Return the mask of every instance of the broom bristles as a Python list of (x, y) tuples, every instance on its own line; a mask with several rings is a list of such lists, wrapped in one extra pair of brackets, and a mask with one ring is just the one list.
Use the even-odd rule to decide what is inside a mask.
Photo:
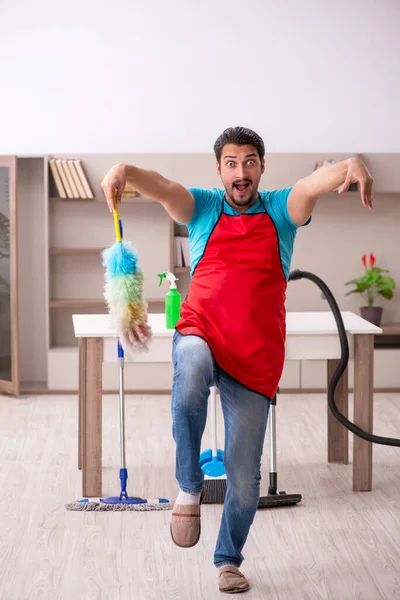
[(131, 242), (123, 240), (125, 241), (115, 243), (110, 247), (106, 249), (102, 252), (103, 264), (106, 268), (106, 279), (110, 279), (118, 276), (119, 275), (127, 275), (136, 273), (138, 260), (137, 253)]
[(106, 269), (105, 276), (104, 296), (122, 346), (128, 352), (148, 350), (148, 343), (152, 336), (152, 332), (148, 322), (147, 304), (143, 297), (143, 274), (138, 265), (138, 256), (131, 242), (122, 241), (116, 243), (102, 252), (103, 265)]

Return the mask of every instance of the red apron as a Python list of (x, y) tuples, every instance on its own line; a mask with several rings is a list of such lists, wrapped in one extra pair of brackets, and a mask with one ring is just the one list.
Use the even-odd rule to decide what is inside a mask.
[(207, 242), (204, 253), (196, 267), (191, 280), (189, 293), (181, 308), (181, 317), (176, 326), (180, 334), (200, 336), (208, 343), (218, 366), (241, 384), (254, 391), (271, 398), (276, 392), (283, 369), (286, 331), (286, 316), (285, 305), (287, 281), (281, 265), (278, 235), (274, 224), (267, 212), (250, 214), (230, 215), (223, 213), (223, 201), (221, 214)]

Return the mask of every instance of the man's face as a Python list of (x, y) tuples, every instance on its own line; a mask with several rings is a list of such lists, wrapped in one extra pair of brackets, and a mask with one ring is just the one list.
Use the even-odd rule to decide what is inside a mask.
[(251, 145), (238, 146), (233, 144), (226, 144), (223, 148), (221, 156), (220, 164), (217, 163), (217, 170), (231, 202), (238, 210), (246, 208), (256, 200), (258, 193), (258, 187), (260, 179), (265, 167), (265, 161), (261, 161), (256, 148)]

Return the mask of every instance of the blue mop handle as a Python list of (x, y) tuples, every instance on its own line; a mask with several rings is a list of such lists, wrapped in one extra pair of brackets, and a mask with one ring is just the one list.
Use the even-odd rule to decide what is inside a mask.
[(120, 360), (121, 362), (121, 359), (123, 364), (124, 355), (124, 351), (119, 339), (118, 339), (117, 343), (118, 349), (118, 361), (120, 365)]
[[(118, 338), (118, 361), (120, 366), (124, 366), (123, 365), (124, 353), (124, 351)], [(119, 225), (121, 240), (123, 237), (123, 230), (122, 221), (123, 220), (119, 219)]]
[(128, 497), (127, 496), (127, 489), (126, 491), (127, 486), (128, 472), (126, 468), (121, 468), (120, 470), (120, 474), (121, 490), (120, 499)]
[[(119, 338), (118, 340), (118, 358), (119, 366), (123, 366), (124, 362), (124, 351), (120, 343)], [(123, 230), (122, 221), (123, 220), (119, 219), (119, 224), (121, 240), (123, 237)]]
[[(123, 377), (122, 370), (124, 366), (124, 351), (118, 338), (117, 344), (118, 354), (118, 362), (120, 370), (120, 399), (121, 407), (120, 405), (121, 415), (120, 429), (121, 441), (121, 460), (122, 466), (120, 469), (120, 475), (121, 489), (120, 500), (127, 497), (126, 487), (127, 487), (128, 472), (125, 466), (126, 461), (125, 454), (125, 426), (123, 389), (121, 389), (123, 385)], [(120, 236), (122, 241), (123, 235), (123, 229), (122, 220), (119, 219)]]
[(124, 351), (119, 339), (117, 340), (118, 360), (120, 375), (120, 382), (119, 386), (120, 390), (120, 434), (121, 456), (121, 467), (120, 472), (121, 490), (120, 499), (127, 498), (127, 490), (126, 492), (128, 473), (126, 467), (125, 444), (125, 417), (124, 394), (124, 378), (123, 374), (124, 368)]

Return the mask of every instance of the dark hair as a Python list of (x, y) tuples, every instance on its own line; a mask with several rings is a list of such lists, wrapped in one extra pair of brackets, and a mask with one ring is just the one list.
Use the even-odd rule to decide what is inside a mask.
[(265, 154), (265, 147), (262, 138), (252, 130), (244, 127), (229, 127), (219, 136), (214, 145), (214, 150), (217, 161), (220, 163), (221, 156), (223, 148), (226, 144), (234, 144), (239, 146), (246, 145), (252, 145), (257, 149), (261, 162), (264, 158)]

